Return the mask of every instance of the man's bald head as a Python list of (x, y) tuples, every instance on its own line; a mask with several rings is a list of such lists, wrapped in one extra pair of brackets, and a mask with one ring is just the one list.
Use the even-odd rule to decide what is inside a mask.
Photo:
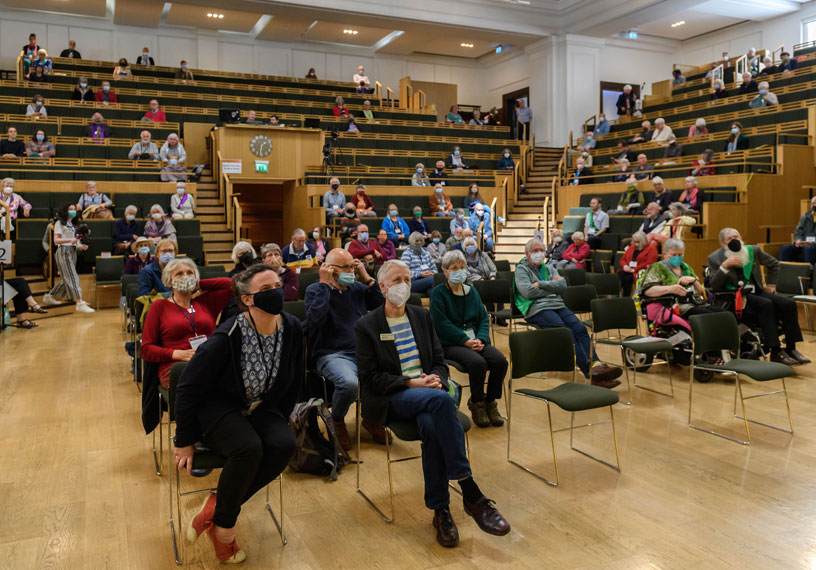
[(337, 248), (330, 250), (326, 257), (325, 263), (336, 266), (345, 268), (347, 266), (351, 266), (353, 262), (353, 257), (349, 252), (341, 248)]

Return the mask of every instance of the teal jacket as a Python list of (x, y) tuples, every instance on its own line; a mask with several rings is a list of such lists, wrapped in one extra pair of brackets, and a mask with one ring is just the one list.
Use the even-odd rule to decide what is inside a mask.
[(465, 284), (465, 296), (455, 295), (451, 292), (446, 283), (442, 283), (434, 288), (431, 292), (430, 301), (430, 311), (436, 332), (443, 347), (452, 346), (461, 346), (470, 339), (463, 331), (468, 328), (472, 329), (477, 339), (482, 340), (485, 345), (489, 344), (489, 324), (487, 312), (475, 288)]

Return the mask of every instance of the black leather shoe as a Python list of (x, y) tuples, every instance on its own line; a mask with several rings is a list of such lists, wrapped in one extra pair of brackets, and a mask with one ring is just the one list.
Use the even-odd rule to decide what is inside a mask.
[(776, 353), (771, 355), (769, 359), (773, 362), (780, 363), (790, 366), (800, 365), (799, 361), (791, 357), (783, 350), (780, 350)]
[(796, 360), (800, 364), (806, 364), (811, 363), (811, 360), (803, 356), (798, 350), (794, 349), (786, 349), (787, 354), (792, 358)]
[(459, 542), (458, 530), (454, 522), (449, 507), (440, 509), (436, 509), (433, 520), (433, 525), (437, 530), (436, 538), (440, 545), (444, 547), (451, 548), (457, 546)]
[(511, 529), (510, 525), (496, 508), (493, 501), (484, 496), (475, 503), (471, 503), (463, 498), (464, 511), (475, 520), (480, 529), (489, 534), (500, 536), (506, 535)]

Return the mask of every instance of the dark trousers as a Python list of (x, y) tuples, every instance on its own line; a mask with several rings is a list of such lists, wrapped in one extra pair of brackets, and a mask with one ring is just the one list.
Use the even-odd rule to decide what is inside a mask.
[(634, 282), (634, 273), (630, 273), (622, 270), (616, 271), (621, 285), (622, 296), (626, 297), (631, 296), (631, 293)]
[(788, 244), (781, 247), (780, 254), (780, 261), (799, 262), (816, 263), (816, 243), (805, 244), (803, 247), (797, 247), (793, 244)]
[(600, 249), (602, 246), (602, 242), (600, 236), (587, 236), (586, 241), (589, 245), (591, 249)]
[(243, 504), (282, 473), (297, 448), (296, 440), (287, 420), (279, 411), (257, 411), (247, 417), (236, 410), (222, 417), (204, 438), (204, 445), (227, 459), (218, 481), (216, 506), (213, 521), (218, 527), (233, 528)]
[(550, 328), (565, 327), (569, 329), (573, 337), (575, 348), (576, 363), (585, 376), (589, 378), (590, 362), (599, 358), (591, 349), (591, 340), (586, 327), (575, 315), (572, 311), (565, 307), (560, 309), (551, 309), (543, 310), (530, 317), (524, 318), (527, 322), (539, 328), (545, 329)]
[(445, 390), (426, 388), (410, 388), (394, 393), (390, 400), (388, 416), (389, 420), (416, 421), (422, 442), (422, 461), (425, 484), (425, 504), (430, 509), (438, 509), (449, 506), (450, 500), (448, 485), (449, 480), (460, 480), (472, 476), (466, 452), (464, 432), (457, 416), (455, 403)]
[(743, 311), (742, 320), (750, 324), (758, 324), (762, 332), (765, 351), (773, 351), (781, 347), (778, 330), (780, 325), (786, 340), (786, 348), (795, 349), (796, 343), (803, 340), (798, 321), (798, 313), (795, 301), (783, 296), (769, 293), (763, 291), (759, 293), (747, 295), (747, 305)]
[[(492, 346), (486, 344), (483, 349), (478, 352), (464, 346), (450, 346), (444, 347), (445, 358), (461, 363), (468, 371), (471, 396), (473, 402), (487, 401), (491, 402), (501, 398), (503, 383), (508, 367), (508, 362), (502, 353)], [(485, 378), (489, 370), (490, 374), (487, 384), (487, 393), (485, 393)]]
[(28, 311), (28, 306), (26, 299), (32, 295), (29, 285), (24, 278), (18, 277), (11, 278), (7, 278), (6, 281), (17, 293), (12, 300), (15, 312), (18, 317)]

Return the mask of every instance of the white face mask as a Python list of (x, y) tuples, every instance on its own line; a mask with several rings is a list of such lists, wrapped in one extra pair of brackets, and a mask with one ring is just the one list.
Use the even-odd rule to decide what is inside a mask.
[(554, 236), (552, 239), (554, 243), (559, 243), (562, 241), (562, 237), (560, 236)]
[(13, 187), (9, 186), (7, 186), (3, 188), (3, 190), (4, 194), (9, 195), (13, 192)]
[(194, 292), (198, 286), (198, 282), (194, 276), (186, 276), (178, 278), (171, 280), (171, 286), (173, 290), (183, 294), (190, 293)]
[(511, 155), (509, 154), (511, 153), (504, 153), (504, 158), (509, 159)]
[(546, 260), (546, 253), (538, 251), (540, 252), (535, 252), (530, 254), (530, 259), (532, 263), (539, 266), (544, 264)]
[(320, 232), (315, 231), (315, 232), (312, 233), (314, 239), (316, 240), (320, 239)]
[(386, 296), (389, 301), (396, 306), (401, 307), (406, 303), (411, 293), (409, 284), (405, 283), (401, 283), (399, 284), (390, 286), (387, 291)]
[(154, 213), (153, 212), (152, 217), (155, 221), (161, 221), (162, 217), (163, 217), (161, 213)]

